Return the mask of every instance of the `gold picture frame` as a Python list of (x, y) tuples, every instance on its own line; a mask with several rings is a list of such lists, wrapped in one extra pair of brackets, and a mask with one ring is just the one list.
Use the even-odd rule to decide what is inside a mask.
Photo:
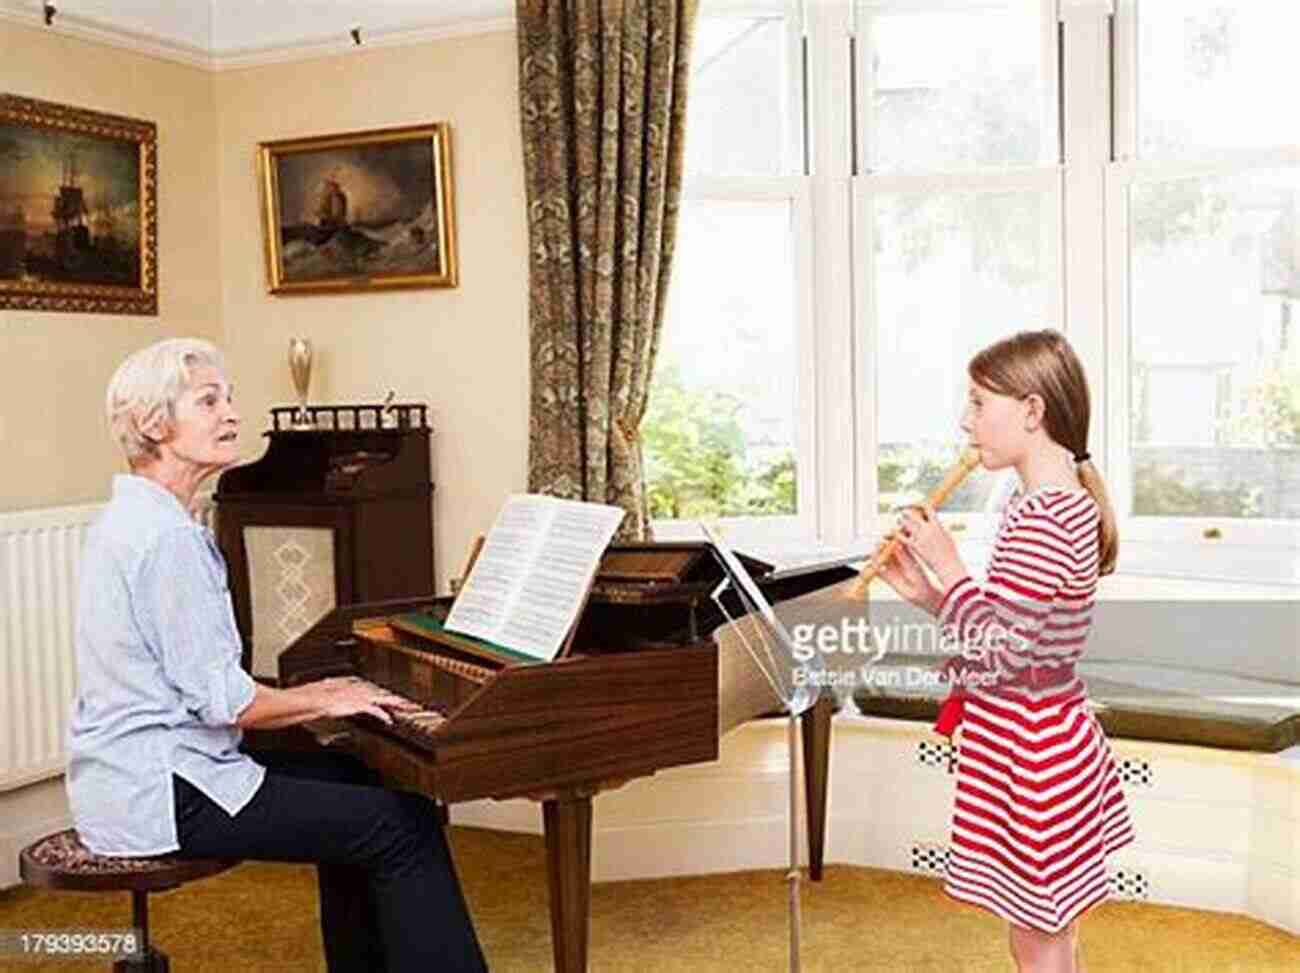
[(157, 213), (157, 135), (155, 123), (9, 94), (0, 94), (0, 309), (144, 315), (158, 314)]
[(456, 287), (458, 282), (449, 124), (441, 121), (422, 125), (259, 143), (259, 161), (268, 291), (283, 295), (331, 293), (422, 287)]

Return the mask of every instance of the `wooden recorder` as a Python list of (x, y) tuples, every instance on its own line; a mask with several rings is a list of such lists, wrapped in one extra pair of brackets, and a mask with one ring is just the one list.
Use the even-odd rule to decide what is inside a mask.
[[(980, 454), (976, 448), (968, 448), (963, 453), (958, 462), (927, 497), (926, 504), (931, 508), (937, 510), (947, 498), (980, 463)], [(882, 566), (893, 557), (900, 542), (899, 533), (895, 530), (886, 535), (884, 541), (860, 572), (859, 576), (849, 588), (849, 596), (854, 599), (864, 599), (867, 595), (870, 584)]]

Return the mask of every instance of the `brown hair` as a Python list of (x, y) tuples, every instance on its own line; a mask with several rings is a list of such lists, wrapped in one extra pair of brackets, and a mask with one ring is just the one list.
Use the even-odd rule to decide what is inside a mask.
[(1022, 399), (1032, 394), (1040, 395), (1045, 405), (1043, 421), (1048, 436), (1079, 460), (1077, 471), (1082, 484), (1097, 504), (1101, 515), (1099, 527), (1099, 575), (1105, 575), (1114, 572), (1118, 553), (1118, 534), (1116, 520), (1102, 475), (1086, 454), (1090, 420), (1090, 398), (1086, 376), (1081, 363), (1065, 337), (1053, 328), (1039, 331), (1023, 331), (990, 345), (975, 355), (967, 368), (971, 380), (994, 393)]

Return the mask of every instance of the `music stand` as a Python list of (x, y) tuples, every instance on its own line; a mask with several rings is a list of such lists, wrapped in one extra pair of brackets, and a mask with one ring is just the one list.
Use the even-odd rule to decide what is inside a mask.
[[(724, 571), (725, 578), (712, 592), (713, 599), (787, 711), (787, 742), (789, 754), (789, 865), (786, 877), (789, 889), (789, 968), (793, 973), (800, 969), (799, 944), (800, 937), (798, 784), (799, 776), (798, 716), (816, 702), (823, 682), (818, 676), (826, 672), (820, 656), (815, 654), (806, 662), (797, 659), (795, 641), (749, 573), (719, 532), (701, 522), (701, 527)], [(722, 597), (728, 588), (735, 592), (743, 608), (742, 619), (733, 617)], [(802, 670), (803, 678), (796, 677), (796, 669)], [(748, 620), (753, 624), (743, 625), (741, 620)], [(745, 635), (747, 627), (752, 638)]]

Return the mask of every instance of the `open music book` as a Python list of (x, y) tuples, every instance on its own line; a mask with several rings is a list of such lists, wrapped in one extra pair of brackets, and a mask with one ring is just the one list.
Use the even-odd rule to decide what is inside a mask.
[(442, 627), (449, 633), (469, 636), (484, 653), (496, 655), (504, 661), (551, 661), (562, 648), (580, 613), (601, 558), (625, 513), (618, 507), (518, 493), (507, 498)]

